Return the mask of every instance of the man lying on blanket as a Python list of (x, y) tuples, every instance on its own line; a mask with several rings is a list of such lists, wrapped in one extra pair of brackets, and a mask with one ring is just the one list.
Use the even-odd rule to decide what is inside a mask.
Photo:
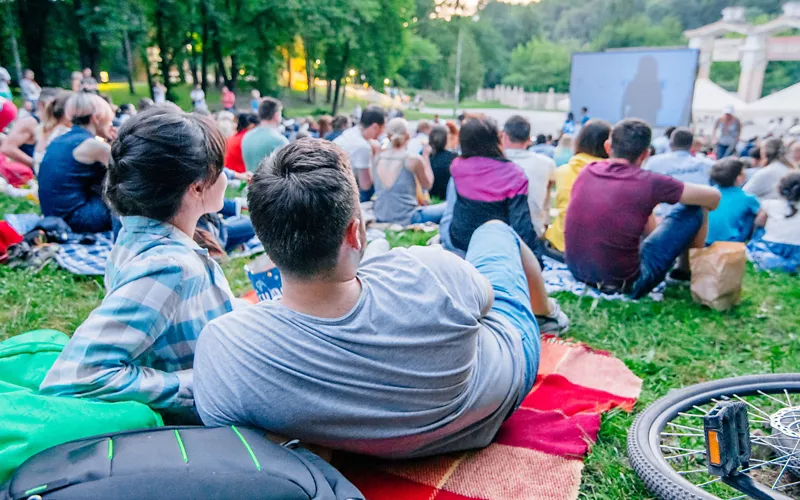
[(279, 302), (266, 302), (225, 315), (207, 325), (200, 336), (195, 361), (195, 398), (200, 416), (207, 425), (247, 424), (323, 446), (387, 457), (410, 457), (487, 446), (500, 426), (530, 391), (538, 369), (540, 345), (536, 314), (547, 316), (566, 330), (568, 320), (546, 293), (540, 269), (532, 251), (502, 222), (489, 222), (476, 230), (465, 261), (436, 246), (399, 249), (361, 261), (366, 242), (356, 183), (346, 156), (334, 144), (307, 139), (286, 146), (264, 161), (250, 186), (249, 205), (255, 230), (283, 277), (283, 299)]

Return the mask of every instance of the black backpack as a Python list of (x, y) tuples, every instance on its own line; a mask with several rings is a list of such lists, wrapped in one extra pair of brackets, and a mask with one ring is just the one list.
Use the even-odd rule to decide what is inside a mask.
[(23, 463), (0, 492), (0, 500), (39, 499), (146, 499), (151, 500), (208, 499), (355, 500), (363, 500), (363, 495), (332, 466), (311, 452), (296, 446), (296, 441), (279, 445), (267, 438), (263, 431), (232, 426), (216, 428), (196, 427), (166, 427), (108, 434), (69, 442), (40, 452)]

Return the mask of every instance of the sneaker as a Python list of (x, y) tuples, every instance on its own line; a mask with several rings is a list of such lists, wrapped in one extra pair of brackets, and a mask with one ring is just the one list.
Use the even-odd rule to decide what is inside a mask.
[(551, 298), (549, 300), (552, 307), (552, 313), (546, 316), (535, 315), (537, 320), (540, 332), (540, 334), (545, 335), (545, 334), (559, 336), (567, 331), (569, 327), (569, 320), (565, 313), (561, 309), (559, 304), (556, 300)]
[(666, 279), (668, 284), (677, 285), (689, 285), (691, 282), (691, 272), (685, 271), (678, 268), (671, 270)]

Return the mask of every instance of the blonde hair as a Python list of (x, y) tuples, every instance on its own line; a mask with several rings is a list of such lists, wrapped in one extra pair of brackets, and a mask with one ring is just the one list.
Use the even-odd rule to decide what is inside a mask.
[(559, 139), (558, 146), (558, 147), (566, 149), (571, 149), (573, 146), (573, 139), (572, 135), (566, 134), (565, 134)]
[(398, 148), (405, 144), (410, 136), (408, 121), (401, 117), (397, 117), (390, 120), (386, 126), (386, 133), (391, 143), (392, 147)]
[(60, 90), (56, 95), (54, 99), (46, 105), (43, 112), (40, 117), (42, 121), (42, 130), (45, 138), (49, 137), (50, 133), (56, 128), (65, 116), (66, 112), (66, 104), (73, 95), (73, 92), (65, 90)]
[(65, 116), (72, 121), (74, 125), (88, 125), (92, 117), (113, 116), (113, 112), (109, 104), (102, 98), (95, 94), (83, 92), (79, 92), (72, 95), (67, 101), (65, 108)]

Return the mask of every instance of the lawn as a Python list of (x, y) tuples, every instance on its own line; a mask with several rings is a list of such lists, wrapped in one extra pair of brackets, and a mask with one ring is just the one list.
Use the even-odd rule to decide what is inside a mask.
[[(800, 289), (797, 276), (760, 274), (749, 267), (745, 277), (742, 305), (727, 313), (719, 313), (693, 303), (686, 288), (668, 288), (664, 302), (657, 303), (647, 300), (635, 304), (599, 301), (561, 293), (558, 298), (571, 320), (570, 337), (611, 352), (624, 361), (631, 370), (644, 380), (644, 388), (637, 410), (674, 388), (712, 379), (745, 374), (797, 371), (800, 360), (800, 315)], [(76, 277), (51, 265), (37, 275), (0, 268), (0, 340), (34, 328), (54, 328), (71, 333), (103, 298), (102, 280)], [(604, 417), (598, 441), (586, 463), (581, 490), (581, 499), (634, 499), (649, 498), (647, 492), (628, 464), (625, 448), (627, 431), (633, 419), (633, 415), (613, 411)], [(250, 288), (243, 270), (245, 259), (225, 261), (223, 267), (235, 293), (243, 293)], [(35, 211), (36, 207), (28, 202), (20, 202), (0, 196), (0, 213)], [(423, 244), (432, 234), (389, 234), (392, 245)]]

